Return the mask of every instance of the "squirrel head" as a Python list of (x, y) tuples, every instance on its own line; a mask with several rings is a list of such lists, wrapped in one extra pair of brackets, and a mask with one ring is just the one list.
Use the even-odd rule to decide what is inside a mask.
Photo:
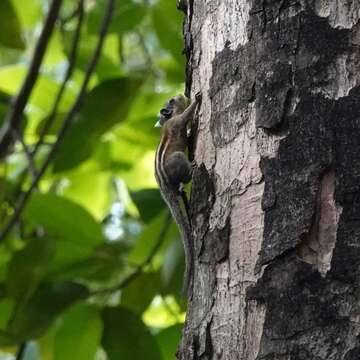
[(189, 101), (185, 96), (181, 94), (171, 98), (165, 105), (165, 107), (160, 110), (159, 117), (158, 121), (155, 126), (158, 127), (162, 127), (166, 121), (170, 119), (172, 117), (180, 114), (184, 112), (184, 111), (187, 107), (189, 103)]

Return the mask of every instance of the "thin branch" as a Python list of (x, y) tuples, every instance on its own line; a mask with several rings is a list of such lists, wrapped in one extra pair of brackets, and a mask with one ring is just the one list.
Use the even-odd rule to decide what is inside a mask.
[(78, 47), (84, 15), (84, 0), (79, 0), (78, 5), (74, 13), (78, 15), (78, 20), (75, 32), (73, 39), (70, 53), (69, 57), (67, 70), (60, 88), (58, 92), (55, 100), (50, 114), (40, 132), (39, 139), (34, 148), (32, 152), (33, 156), (35, 156), (39, 148), (43, 143), (45, 137), (52, 125), (54, 121), (56, 115), (58, 111), (58, 108), (66, 88), (67, 84), (71, 77), (76, 63)]
[(48, 156), (39, 170), (37, 176), (32, 182), (27, 192), (23, 193), (14, 210), (13, 215), (0, 233), (0, 242), (4, 241), (7, 235), (16, 223), (32, 193), (38, 184), (55, 155), (74, 117), (80, 109), (86, 94), (88, 84), (100, 56), (105, 37), (110, 23), (114, 7), (115, 0), (108, 0), (108, 3), (101, 27), (98, 41), (91, 60), (88, 66), (79, 94), (72, 107), (65, 118), (62, 126), (60, 130), (56, 141), (50, 150)]
[(14, 138), (20, 143), (23, 149), (23, 150), (28, 162), (28, 167), (33, 179), (35, 179), (37, 174), (36, 165), (35, 166), (33, 155), (25, 142), (22, 135), (18, 129), (13, 129), (12, 133), (13, 133)]
[(153, 67), (154, 69), (152, 58), (149, 49), (148, 49), (143, 35), (140, 30), (136, 30), (138, 31), (136, 32), (139, 40), (139, 43), (141, 47), (148, 67), (150, 67), (153, 71)]
[(123, 40), (123, 36), (122, 35), (118, 35), (118, 49), (117, 47), (118, 55), (120, 60), (120, 64), (123, 65), (124, 65), (125, 61), (124, 52)]
[(112, 287), (105, 288), (103, 289), (99, 289), (95, 290), (90, 293), (91, 296), (96, 295), (100, 295), (115, 292), (122, 289), (128, 285), (140, 275), (144, 270), (152, 261), (154, 257), (163, 243), (172, 221), (172, 217), (169, 211), (165, 220), (164, 225), (155, 244), (144, 261), (139, 265), (127, 276), (118, 284)]
[(9, 110), (5, 117), (4, 124), (0, 130), (0, 158), (2, 158), (6, 153), (13, 140), (11, 130), (20, 128), (23, 112), (27, 103), (38, 76), (40, 67), (49, 41), (61, 6), (62, 0), (53, 0), (43, 28), (37, 43), (35, 49), (29, 68), (28, 72), (21, 88), (17, 96), (15, 97)]
[(62, 18), (60, 18), (60, 22), (62, 27), (67, 23), (71, 21), (75, 18), (79, 16), (79, 14), (82, 10), (78, 7), (77, 8), (66, 16), (65, 16)]
[(28, 343), (24, 342), (20, 344), (19, 349), (16, 355), (16, 359), (14, 360), (22, 360), (25, 354), (27, 344)]
[(139, 40), (139, 44), (141, 48), (144, 55), (145, 60), (147, 68), (151, 71), (150, 72), (149, 74), (151, 74), (151, 73), (158, 77), (159, 76), (159, 72), (155, 65), (154, 64), (150, 51), (147, 46), (144, 36), (140, 30), (137, 30), (136, 34), (137, 34)]

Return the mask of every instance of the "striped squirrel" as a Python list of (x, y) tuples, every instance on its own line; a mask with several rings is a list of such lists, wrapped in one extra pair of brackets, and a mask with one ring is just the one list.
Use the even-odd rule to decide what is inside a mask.
[[(194, 262), (194, 258), (193, 254), (194, 248), (192, 233), (187, 200), (183, 185), (189, 182), (192, 176), (192, 166), (185, 154), (188, 142), (187, 133), (187, 124), (192, 120), (195, 110), (201, 99), (201, 93), (195, 95), (195, 101), (188, 106), (189, 102), (187, 98), (182, 95), (178, 95), (170, 99), (167, 103), (165, 108), (161, 109), (159, 121), (155, 126), (162, 128), (161, 140), (157, 148), (155, 160), (155, 176), (160, 189), (161, 194), (168, 206), (180, 231), (183, 243), (185, 254), (185, 269), (183, 289), (183, 293), (191, 297), (192, 293), (192, 282)], [(184, 202), (185, 214), (182, 209), (180, 198), (181, 196)]]

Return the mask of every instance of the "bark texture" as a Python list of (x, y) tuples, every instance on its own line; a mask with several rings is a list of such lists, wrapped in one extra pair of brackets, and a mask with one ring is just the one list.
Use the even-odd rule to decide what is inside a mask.
[(185, 50), (187, 57), (187, 92), (193, 94), (201, 90), (203, 98), (194, 133), (194, 155), (197, 165), (194, 173), (191, 204), (196, 260), (194, 295), (189, 304), (184, 332), (177, 356), (183, 360), (201, 359), (292, 360), (360, 360), (360, 32), (360, 1), (353, 0), (190, 0), (184, 26)]

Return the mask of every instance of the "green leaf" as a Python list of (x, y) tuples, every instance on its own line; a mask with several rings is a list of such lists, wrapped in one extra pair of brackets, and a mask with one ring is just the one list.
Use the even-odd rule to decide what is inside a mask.
[[(118, 138), (113, 140), (110, 144), (113, 168), (108, 170), (118, 171), (119, 176), (125, 181), (129, 190), (136, 191), (145, 188), (157, 187), (156, 181), (154, 175), (154, 165), (155, 151), (146, 151), (142, 146), (138, 146)], [(125, 148), (128, 151), (124, 151)]]
[(6, 47), (17, 49), (24, 49), (25, 45), (22, 38), (20, 23), (13, 6), (10, 0), (0, 0), (0, 44)]
[(43, 277), (54, 254), (55, 250), (55, 245), (53, 241), (46, 237), (41, 238), (34, 238), (29, 241), (25, 247), (25, 248), (15, 253), (8, 267), (8, 274), (6, 284), (8, 292), (14, 299), (19, 301), (31, 295), (36, 288)]
[(175, 94), (171, 93), (159, 93), (154, 91), (154, 89), (148, 89), (145, 83), (145, 85), (139, 92), (130, 111), (127, 121), (121, 124), (115, 131), (115, 133), (120, 141), (128, 141), (134, 148), (137, 147), (148, 150), (155, 150), (160, 140), (160, 133), (159, 129), (154, 127), (157, 121), (159, 112), (169, 98)]
[(79, 360), (93, 360), (100, 342), (102, 331), (102, 321), (98, 310), (95, 306), (79, 303), (70, 308), (62, 317), (62, 321), (55, 335), (54, 344), (54, 360), (74, 359)]
[(182, 329), (182, 325), (177, 324), (164, 329), (155, 336), (159, 345), (164, 360), (174, 360), (176, 357), (176, 353), (181, 336)]
[(175, 2), (167, 0), (159, 0), (155, 6), (154, 6), (152, 15), (154, 28), (162, 46), (169, 51), (180, 64), (183, 64), (184, 60), (182, 54), (183, 48), (182, 25), (182, 17), (181, 13), (176, 8)]
[(143, 221), (148, 222), (158, 215), (164, 208), (165, 206), (164, 200), (162, 198), (158, 189), (144, 189), (139, 191), (133, 192), (131, 194), (132, 199), (137, 207), (139, 211), (141, 217)]
[(171, 83), (178, 84), (183, 82), (184, 80), (184, 71), (183, 62), (179, 63), (179, 62), (174, 60), (174, 58), (169, 56), (170, 57), (163, 58), (158, 61), (158, 65), (166, 74), (166, 80), (170, 82)]
[(31, 298), (23, 304), (17, 307), (5, 332), (18, 341), (22, 341), (36, 338), (44, 334), (56, 318), (69, 306), (73, 303), (88, 296), (88, 290), (83, 286), (79, 284), (68, 282), (53, 284), (40, 286)]
[[(47, 135), (56, 135), (60, 129), (63, 123), (64, 118), (66, 114), (67, 113), (59, 113), (57, 114), (56, 114), (52, 121), (52, 123), (50, 127), (47, 132)], [(40, 135), (45, 125), (49, 119), (50, 115), (47, 115), (39, 122), (36, 128), (36, 135)]]
[[(152, 122), (149, 120), (149, 125), (153, 130), (155, 124), (157, 120), (157, 117), (161, 109), (164, 105), (174, 94), (173, 92), (158, 92), (154, 91), (153, 87), (149, 87), (146, 83), (140, 90), (138, 95), (134, 101), (134, 105), (131, 109), (129, 116), (129, 121), (132, 125), (134, 123), (138, 127), (141, 120), (145, 118), (150, 119), (151, 117), (153, 118)], [(158, 139), (160, 138), (160, 131), (157, 129)]]
[(166, 250), (166, 251), (160, 272), (161, 275), (162, 291), (163, 294), (173, 294), (176, 298), (179, 295), (182, 287), (184, 276), (185, 265), (185, 261), (183, 245), (180, 238), (175, 238)]
[(41, 225), (44, 229), (47, 235), (55, 240), (56, 244), (56, 252), (52, 267), (59, 267), (67, 265), (88, 257), (96, 246), (104, 242), (105, 240), (101, 227), (87, 211), (79, 205), (71, 201), (53, 194), (41, 194), (35, 193), (32, 197), (25, 210), (24, 215), (25, 219), (35, 226)]
[(41, 18), (42, 13), (41, 8), (41, 0), (23, 1), (25, 0), (12, 0), (12, 3), (24, 28), (31, 28), (35, 26)]
[(54, 171), (63, 171), (68, 170), (76, 166), (86, 159), (92, 154), (93, 150), (103, 134), (108, 131), (116, 124), (124, 120), (127, 115), (137, 91), (141, 84), (141, 80), (132, 78), (119, 78), (106, 81), (97, 86), (89, 93), (78, 117), (69, 131), (61, 146), (55, 161)]
[(0, 329), (4, 329), (10, 317), (13, 310), (14, 305), (14, 301), (12, 299), (8, 298), (7, 298), (0, 301)]
[[(167, 211), (164, 211), (157, 216), (157, 217), (153, 219), (138, 238), (135, 246), (128, 256), (128, 261), (136, 263), (140, 263), (144, 261), (159, 239), (159, 237), (165, 225), (166, 220), (167, 216)], [(179, 234), (175, 224), (173, 222), (167, 232), (163, 241), (163, 249), (174, 237)]]
[[(39, 109), (45, 113), (49, 113), (51, 110), (53, 105), (54, 99), (58, 92), (59, 84), (47, 75), (40, 75), (36, 83), (29, 100), (29, 104)], [(17, 93), (27, 73), (27, 66), (20, 64), (8, 66), (0, 68), (0, 90), (13, 95)], [(66, 111), (73, 102), (76, 92), (76, 87), (67, 87), (60, 105), (59, 107), (59, 111)]]
[(121, 298), (121, 305), (134, 311), (140, 315), (146, 310), (155, 296), (159, 291), (160, 280), (159, 275), (156, 271), (151, 273), (144, 273), (140, 275), (133, 281), (122, 291)]
[(46, 53), (43, 62), (43, 66), (47, 66), (47, 67), (58, 64), (67, 60), (64, 52), (63, 49), (62, 38), (60, 30), (61, 29), (55, 28), (49, 42), (47, 46)]
[[(118, 50), (118, 43), (114, 44), (113, 38), (112, 40), (109, 35), (105, 39), (105, 41), (101, 55), (96, 66), (95, 72), (101, 80), (107, 78), (113, 78), (118, 77), (122, 74), (121, 67), (117, 58), (117, 62), (116, 63), (114, 54), (117, 54)], [(89, 60), (94, 52), (98, 39), (97, 35), (83, 34), (78, 47), (78, 53), (75, 66), (85, 72), (88, 66)], [(63, 32), (63, 40), (64, 50), (69, 58), (74, 34), (74, 29)]]
[[(9, 234), (4, 241), (0, 247), (0, 299), (3, 295), (3, 291), (5, 290), (4, 285), (3, 285), (7, 276), (8, 266), (12, 258), (14, 252), (20, 248), (24, 244), (13, 234)], [(0, 181), (0, 191), (5, 188), (5, 191), (9, 191), (8, 187), (3, 187)], [(2, 213), (5, 213), (6, 209), (5, 211)]]
[(153, 116), (145, 117), (141, 116), (135, 120), (125, 122), (115, 131), (118, 138), (123, 141), (127, 141), (131, 147), (141, 149), (142, 153), (145, 150), (152, 150), (156, 149), (160, 139), (160, 134), (159, 129), (154, 127), (155, 122), (156, 124), (157, 115), (154, 114)]
[(67, 266), (60, 268), (49, 274), (48, 278), (56, 281), (67, 280), (75, 278), (96, 281), (107, 281), (114, 275), (118, 280), (118, 274), (123, 270), (124, 266), (122, 257), (125, 252), (124, 244), (117, 242), (103, 244), (95, 249), (91, 257), (85, 259)]
[(59, 322), (55, 321), (50, 328), (48, 328), (45, 334), (39, 338), (38, 338), (36, 342), (39, 348), (40, 355), (40, 359), (38, 360), (54, 360), (54, 346), (55, 336), (58, 328), (60, 324), (60, 320)]
[(4, 120), (6, 114), (8, 110), (9, 105), (11, 100), (11, 97), (7, 94), (1, 91), (0, 92), (0, 126), (1, 126)]
[(8, 106), (1, 103), (0, 104), (0, 126), (1, 126), (4, 120), (4, 118), (7, 112), (8, 107), (6, 107)]
[[(134, 30), (136, 26), (140, 24), (146, 13), (146, 7), (140, 3), (136, 3), (130, 0), (117, 0), (116, 2), (115, 9), (108, 33), (114, 33), (121, 34), (127, 31)], [(97, 6), (94, 6), (92, 10), (89, 14), (88, 23), (88, 28), (93, 35), (98, 33), (106, 1), (104, 0), (99, 0)]]
[(104, 331), (102, 340), (102, 344), (108, 356), (108, 360), (118, 360), (122, 359), (141, 360), (145, 359), (150, 360), (161, 360), (162, 357), (155, 339), (151, 334), (149, 330), (138, 316), (130, 310), (119, 307), (107, 308), (103, 311)]
[(48, 234), (60, 239), (76, 241), (85, 245), (89, 245), (93, 246), (103, 242), (104, 238), (100, 226), (87, 211), (77, 204), (64, 198), (50, 193), (46, 194), (34, 193), (25, 211), (25, 217), (35, 225), (42, 225)]
[(100, 222), (108, 212), (111, 204), (110, 188), (111, 189), (110, 183), (111, 175), (109, 172), (103, 172), (98, 169), (91, 168), (89, 169), (81, 169), (78, 171), (71, 172), (67, 177), (69, 184), (63, 191), (63, 196), (82, 205), (87, 210)]

